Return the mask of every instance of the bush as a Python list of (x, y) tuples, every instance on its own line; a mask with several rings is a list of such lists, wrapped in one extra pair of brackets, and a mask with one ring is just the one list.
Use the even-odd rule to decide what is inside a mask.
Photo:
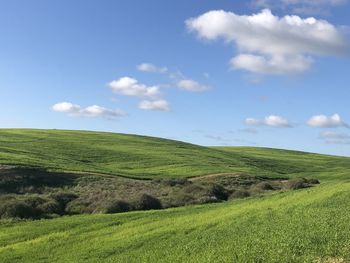
[(238, 191), (234, 191), (230, 196), (229, 199), (245, 198), (250, 196), (250, 193), (248, 191), (244, 190), (236, 190)]
[(57, 193), (52, 195), (52, 196), (55, 201), (57, 201), (60, 206), (60, 214), (63, 214), (66, 207), (68, 203), (74, 200), (79, 197), (76, 194), (67, 192), (61, 192)]
[(178, 186), (188, 185), (192, 183), (191, 181), (190, 181), (186, 178), (172, 178), (168, 179), (164, 179), (157, 182), (159, 182), (164, 185), (167, 186), (173, 186), (171, 187), (175, 186), (180, 185)]
[(274, 188), (270, 183), (266, 182), (261, 182), (256, 185), (256, 186), (258, 189), (265, 190), (274, 190)]
[(320, 184), (320, 181), (317, 179), (310, 179), (307, 181), (311, 184)]
[(294, 178), (296, 179), (289, 180), (287, 183), (287, 187), (288, 189), (292, 189), (294, 190), (306, 188), (310, 187), (310, 185), (306, 179), (304, 178)]
[(159, 199), (156, 198), (147, 194), (143, 194), (135, 203), (135, 208), (138, 210), (144, 210), (161, 209), (162, 207), (162, 205)]
[(0, 207), (0, 217), (3, 218), (22, 218), (20, 219), (36, 218), (40, 215), (39, 211), (23, 201), (18, 200), (14, 199), (1, 204)]
[(220, 185), (214, 184), (215, 185), (211, 186), (210, 193), (211, 194), (217, 199), (222, 200), (227, 200), (229, 195), (227, 191), (224, 187)]
[(40, 204), (37, 208), (42, 211), (42, 213), (46, 215), (55, 214), (60, 214), (61, 212), (61, 206), (58, 202), (54, 200), (50, 200), (42, 204)]
[(116, 200), (118, 201), (114, 201), (108, 204), (106, 208), (105, 213), (119, 213), (126, 212), (132, 210), (132, 206), (127, 202), (122, 200)]

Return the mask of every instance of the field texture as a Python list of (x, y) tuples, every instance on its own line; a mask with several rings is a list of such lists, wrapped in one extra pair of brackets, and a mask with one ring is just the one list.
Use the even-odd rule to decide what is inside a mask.
[(212, 204), (153, 211), (141, 211), (109, 215), (89, 215), (69, 216), (48, 220), (22, 221), (2, 220), (0, 224), (0, 262), (271, 262), (350, 262), (350, 159), (346, 158), (270, 149), (246, 148), (209, 148), (161, 139), (103, 133), (60, 131), (0, 130), (0, 164), (34, 166), (67, 171), (89, 171), (142, 178), (187, 176), (194, 176), (225, 172), (241, 172), (258, 175), (317, 178), (322, 184), (311, 188), (293, 191), (276, 192), (263, 196)]

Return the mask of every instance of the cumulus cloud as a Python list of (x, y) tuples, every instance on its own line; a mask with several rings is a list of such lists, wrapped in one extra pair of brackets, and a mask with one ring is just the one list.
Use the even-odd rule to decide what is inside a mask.
[(68, 113), (76, 112), (80, 111), (81, 107), (79, 105), (73, 104), (69, 102), (62, 102), (55, 104), (52, 106), (52, 110), (57, 112)]
[(248, 118), (245, 120), (245, 124), (247, 125), (254, 126), (266, 126), (282, 128), (288, 128), (292, 127), (292, 126), (287, 119), (280, 116), (275, 115), (271, 115), (266, 117), (262, 120), (257, 119), (253, 118)]
[(178, 81), (177, 82), (177, 86), (181, 89), (194, 92), (200, 92), (205, 91), (209, 89), (210, 88), (206, 86), (199, 83), (199, 82), (189, 79), (182, 79)]
[(298, 16), (288, 16), (280, 17), (273, 15), (269, 9), (264, 9), (259, 13), (251, 15), (238, 15), (232, 12), (228, 12), (221, 10), (210, 11), (195, 18), (188, 19), (185, 24), (189, 30), (196, 33), (200, 39), (212, 40), (221, 39), (229, 43), (235, 43), (238, 51), (238, 55), (231, 59), (230, 65), (235, 69), (242, 69), (257, 73), (270, 74), (294, 74), (301, 73), (309, 69), (312, 64), (312, 56), (317, 55), (341, 55), (349, 52), (349, 46), (341, 30), (325, 20), (318, 20), (312, 17), (304, 19)]
[(231, 59), (230, 64), (232, 69), (240, 69), (245, 70), (256, 73), (271, 74), (281, 75), (282, 74), (289, 74), (302, 73), (308, 70), (311, 66), (313, 61), (310, 57), (298, 56), (289, 56), (291, 57), (283, 56), (277, 56), (267, 57), (259, 55), (247, 54), (241, 54)]
[(153, 64), (149, 63), (141, 63), (143, 64), (139, 64), (137, 67), (138, 70), (143, 72), (160, 73), (166, 73), (168, 71), (167, 67), (158, 67)]
[(129, 77), (123, 77), (121, 78), (113, 81), (109, 83), (109, 87), (115, 92), (124, 95), (128, 96), (145, 97), (155, 97), (159, 95), (160, 94), (160, 90), (159, 86), (149, 86), (139, 83), (136, 79)]
[(350, 136), (349, 134), (333, 132), (334, 131), (325, 131), (320, 134), (320, 139), (323, 139), (326, 143), (333, 144), (350, 144)]
[(109, 119), (113, 119), (121, 116), (125, 116), (125, 113), (119, 109), (115, 110), (110, 109), (96, 105), (89, 106), (85, 108), (83, 108), (79, 105), (68, 102), (59, 102), (61, 103), (57, 103), (52, 106), (52, 110), (56, 112), (66, 113), (70, 115), (70, 116), (83, 117), (101, 117)]
[(255, 7), (262, 8), (282, 9), (283, 10), (290, 11), (293, 13), (310, 15), (315, 14), (328, 14), (328, 8), (339, 7), (348, 3), (348, 0), (253, 0), (252, 2)]
[(321, 115), (317, 115), (310, 118), (307, 122), (308, 125), (312, 127), (328, 128), (345, 127), (349, 127), (349, 125), (344, 122), (341, 118), (339, 114), (335, 114), (331, 116)]
[(148, 100), (144, 100), (139, 103), (139, 108), (143, 110), (163, 111), (170, 111), (170, 107), (168, 102), (165, 100), (156, 100), (152, 101)]

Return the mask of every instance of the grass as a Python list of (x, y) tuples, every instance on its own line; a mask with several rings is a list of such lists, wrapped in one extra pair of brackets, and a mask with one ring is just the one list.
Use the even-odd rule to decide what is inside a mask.
[[(310, 154), (269, 149), (248, 148), (211, 148), (170, 140), (141, 136), (96, 132), (80, 131), (0, 129), (0, 164), (28, 166), (33, 166), (58, 171), (91, 172), (139, 178), (182, 177), (196, 176), (215, 173), (237, 172), (275, 176), (294, 173), (317, 172), (333, 166), (350, 168), (350, 165), (347, 158)], [(313, 160), (311, 166), (309, 160)]]
[(261, 175), (297, 177), (313, 177), (321, 180), (320, 186), (300, 190), (274, 193), (269, 195), (216, 204), (202, 205), (162, 210), (132, 212), (109, 215), (98, 214), (92, 215), (67, 216), (55, 219), (30, 221), (0, 221), (0, 262), (221, 262), (345, 262), (350, 262), (350, 162), (349, 158), (270, 149), (218, 147), (208, 148), (178, 142), (152, 138), (104, 133), (76, 132), (68, 131), (0, 130), (0, 164), (11, 164), (32, 165), (58, 170), (91, 171), (143, 178), (194, 176), (220, 172), (244, 172), (253, 175)]
[(148, 212), (136, 212), (114, 215), (100, 215), (65, 217), (59, 219), (3, 224), (0, 228), (0, 262), (7, 262), (206, 262), (315, 262), (326, 258), (350, 259), (349, 219), (350, 197), (350, 184), (330, 183), (332, 184), (306, 190), (289, 192), (263, 198), (213, 205), (207, 205)]

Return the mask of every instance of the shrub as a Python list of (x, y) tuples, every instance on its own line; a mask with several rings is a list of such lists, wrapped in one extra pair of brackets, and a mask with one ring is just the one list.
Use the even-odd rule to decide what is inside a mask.
[(0, 205), (0, 217), (3, 218), (19, 218), (23, 219), (32, 218), (36, 218), (38, 217), (40, 213), (39, 211), (23, 201), (22, 201), (14, 199), (9, 201), (8, 201)]
[(53, 200), (50, 200), (44, 203), (39, 205), (37, 208), (41, 210), (43, 214), (47, 215), (54, 214), (60, 214), (61, 212), (61, 206), (57, 201)]
[(105, 210), (105, 213), (117, 213), (126, 212), (132, 210), (132, 206), (127, 202), (122, 200), (116, 200), (118, 201), (114, 201), (108, 204)]
[(58, 202), (58, 203), (60, 207), (60, 214), (64, 214), (65, 209), (68, 203), (74, 200), (79, 197), (76, 194), (68, 192), (60, 192), (58, 193), (52, 195), (52, 196), (55, 201)]
[(31, 196), (31, 197), (26, 198), (24, 202), (30, 206), (33, 207), (37, 207), (45, 203), (46, 201), (46, 200), (40, 197), (36, 196)]
[(274, 190), (274, 187), (268, 182), (261, 182), (256, 185), (256, 186), (258, 189), (265, 190)]
[(193, 194), (191, 195), (196, 194), (203, 192), (204, 189), (203, 186), (196, 184), (189, 184), (191, 185), (186, 185), (183, 189), (184, 192), (186, 193)]
[(250, 196), (250, 193), (248, 191), (244, 190), (238, 190), (234, 191), (230, 196), (229, 199), (245, 198)]
[[(229, 195), (227, 190), (222, 186), (220, 185), (215, 184), (211, 186), (210, 190), (210, 194), (214, 196), (217, 199), (222, 200), (227, 200)], [(213, 198), (211, 199), (215, 200)]]
[(156, 198), (147, 194), (143, 194), (139, 199), (135, 201), (135, 208), (138, 210), (146, 210), (157, 209), (161, 209), (162, 207), (162, 205), (159, 199)]
[(293, 189), (293, 190), (306, 188), (310, 187), (310, 185), (306, 179), (304, 178), (294, 178), (296, 179), (289, 180), (287, 183), (287, 188), (289, 189)]
[(320, 181), (317, 179), (311, 178), (313, 179), (309, 179), (308, 182), (308, 183), (313, 184), (320, 184)]
[(166, 186), (173, 186), (180, 185), (180, 186), (192, 184), (190, 183), (193, 183), (186, 178), (172, 178), (170, 179), (165, 179), (158, 181), (161, 183)]

